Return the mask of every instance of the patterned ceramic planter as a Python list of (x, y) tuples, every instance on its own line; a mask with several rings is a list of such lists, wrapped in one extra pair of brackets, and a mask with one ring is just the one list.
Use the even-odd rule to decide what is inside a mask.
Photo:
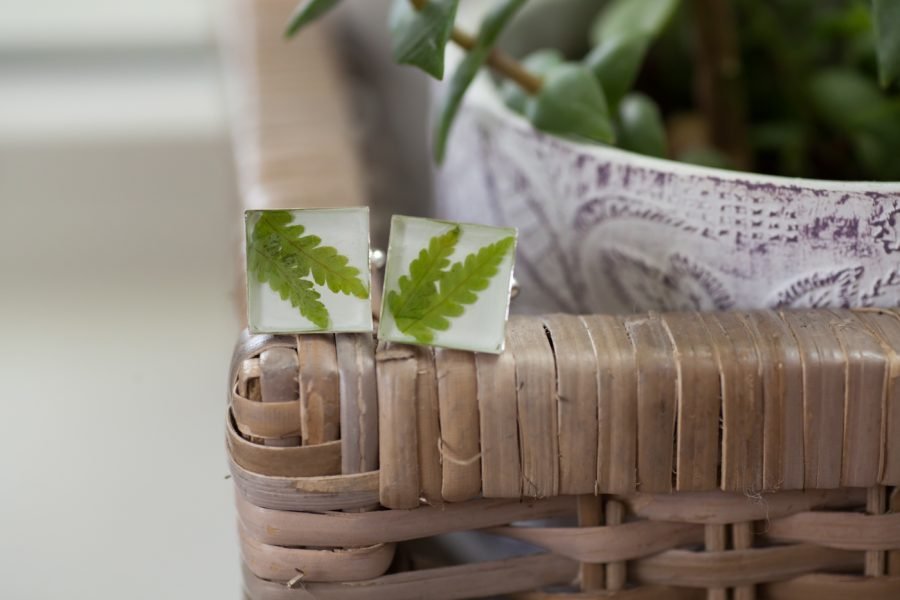
[(900, 305), (900, 183), (840, 182), (783, 178), (725, 171), (648, 158), (613, 148), (577, 144), (534, 131), (526, 120), (504, 107), (491, 82), (482, 76), (471, 89), (451, 136), (446, 164), (437, 174), (437, 204), (440, 217), (520, 228), (516, 273), (522, 291), (513, 308), (521, 312), (632, 312), (636, 310), (721, 310), (733, 308)]

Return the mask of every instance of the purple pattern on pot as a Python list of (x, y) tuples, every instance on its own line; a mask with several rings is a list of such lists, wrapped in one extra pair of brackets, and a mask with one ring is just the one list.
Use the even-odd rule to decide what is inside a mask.
[(446, 163), (437, 176), (437, 205), (440, 216), (463, 221), (515, 226), (520, 230), (516, 274), (522, 290), (513, 306), (517, 312), (602, 312), (623, 313), (647, 310), (711, 310), (786, 307), (900, 306), (900, 185), (821, 182), (752, 176), (652, 160), (614, 150), (585, 147), (533, 131), (524, 121), (480, 106), (465, 105), (454, 127)]

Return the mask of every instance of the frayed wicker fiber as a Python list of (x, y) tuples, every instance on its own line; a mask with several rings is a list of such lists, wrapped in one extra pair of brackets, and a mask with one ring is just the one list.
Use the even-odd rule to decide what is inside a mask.
[[(233, 358), (226, 442), (236, 488), (246, 593), (250, 599), (454, 599), (505, 596), (530, 600), (620, 598), (624, 600), (899, 599), (900, 591), (900, 311), (811, 311), (516, 317), (509, 322), (506, 351), (498, 356), (388, 344), (376, 348), (370, 335), (242, 336)], [(455, 532), (469, 532), (501, 553), (475, 562), (435, 553), (433, 541)]]

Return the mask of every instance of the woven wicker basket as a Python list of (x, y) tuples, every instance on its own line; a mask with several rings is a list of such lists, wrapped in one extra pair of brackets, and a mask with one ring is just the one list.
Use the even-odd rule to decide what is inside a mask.
[[(512, 318), (505, 352), (498, 356), (393, 345), (375, 347), (371, 336), (243, 336), (233, 359), (227, 441), (237, 495), (246, 591), (251, 599), (450, 599), (506, 595), (519, 598), (727, 599), (900, 599), (900, 492), (889, 487), (900, 484), (900, 313), (892, 311), (824, 311)], [(508, 554), (485, 561), (443, 565), (425, 540), (472, 530)]]

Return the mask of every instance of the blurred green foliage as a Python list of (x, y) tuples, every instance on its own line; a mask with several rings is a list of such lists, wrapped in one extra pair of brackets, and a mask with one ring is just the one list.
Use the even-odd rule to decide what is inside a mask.
[[(740, 81), (748, 124), (751, 169), (765, 173), (835, 179), (900, 180), (900, 0), (720, 0), (731, 3), (736, 27), (729, 34), (738, 54), (737, 64), (729, 64)], [(717, 57), (698, 56), (698, 31), (703, 3), (696, 0), (602, 0), (589, 32), (590, 50), (583, 58), (565, 56), (557, 49), (537, 49), (520, 61), (525, 71), (544, 80), (538, 91), (528, 91), (513, 77), (500, 81), (501, 96), (511, 109), (526, 116), (536, 128), (584, 142), (611, 144), (642, 154), (728, 168), (728, 155), (710, 141), (716, 124), (697, 107), (695, 74), (701, 61), (715, 62)], [(396, 0), (391, 26), (396, 60), (418, 66), (436, 78), (442, 78), (444, 49), (453, 29), (457, 1)], [(491, 56), (498, 37), (525, 0), (498, 0), (450, 81), (437, 124), (434, 155), (441, 160), (452, 122), (468, 86)], [(337, 0), (306, 0), (298, 9), (287, 32), (292, 33), (335, 4)], [(687, 120), (699, 125), (688, 128), (674, 126)]]

